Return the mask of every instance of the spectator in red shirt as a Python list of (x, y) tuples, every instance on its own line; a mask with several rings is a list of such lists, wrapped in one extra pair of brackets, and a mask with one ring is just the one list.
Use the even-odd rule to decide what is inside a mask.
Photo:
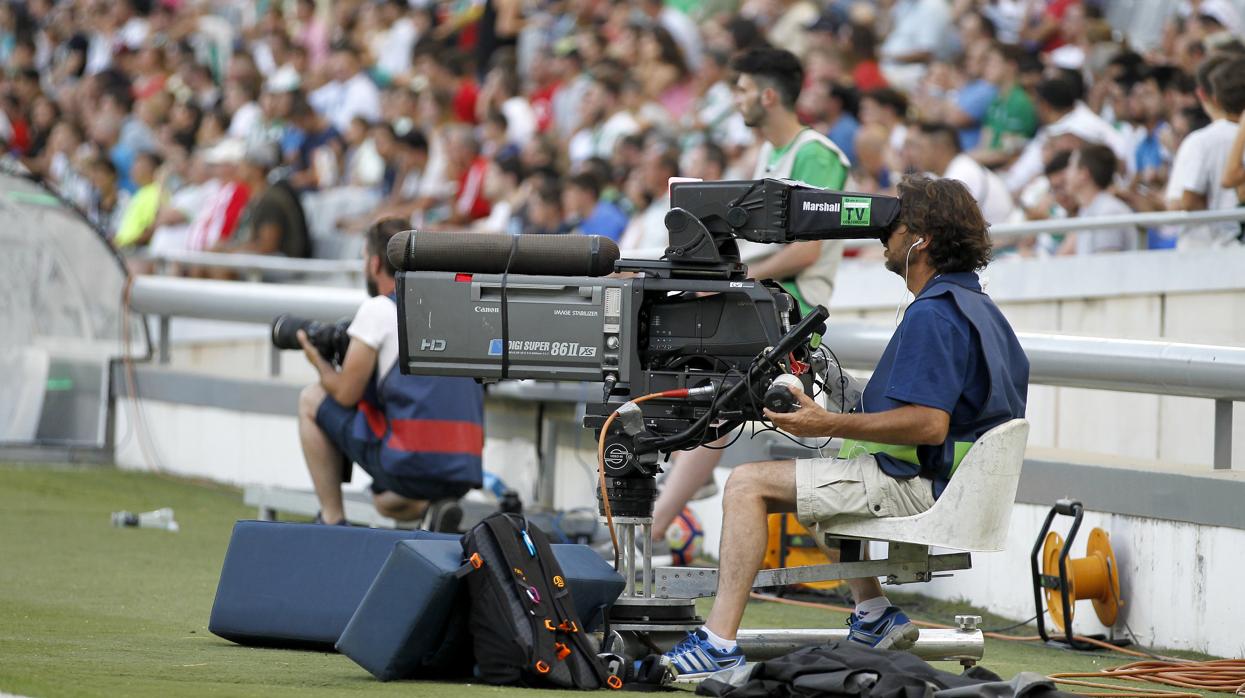
[(449, 216), (445, 222), (451, 225), (459, 225), (487, 217), (491, 209), (490, 203), (484, 194), (484, 180), (489, 161), (481, 155), (479, 144), (469, 128), (455, 127), (449, 131), (447, 142), (448, 167), (447, 176), (456, 176), (458, 185)]

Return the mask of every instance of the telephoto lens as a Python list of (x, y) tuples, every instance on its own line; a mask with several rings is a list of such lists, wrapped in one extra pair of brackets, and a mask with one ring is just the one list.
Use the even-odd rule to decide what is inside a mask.
[(296, 350), (301, 348), (296, 334), (300, 330), (305, 331), (310, 342), (325, 359), (339, 366), (344, 359), (349, 343), (349, 336), (346, 332), (350, 322), (346, 320), (335, 323), (326, 323), (302, 318), (288, 314), (283, 314), (274, 319), (271, 330), (271, 339), (276, 348), (286, 350)]

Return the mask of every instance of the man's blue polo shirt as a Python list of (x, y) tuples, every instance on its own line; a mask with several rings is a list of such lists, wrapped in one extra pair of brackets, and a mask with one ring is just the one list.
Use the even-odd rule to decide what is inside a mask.
[(930, 281), (911, 305), (884, 352), (862, 396), (861, 410), (866, 413), (877, 413), (913, 404), (939, 409), (950, 414), (950, 429), (944, 445), (916, 447), (917, 464), (903, 461), (889, 453), (876, 453), (879, 466), (886, 474), (903, 480), (920, 475), (934, 480), (934, 497), (940, 495), (951, 475), (954, 464), (955, 442), (972, 442), (993, 427), (1024, 414), (1028, 380), (1028, 363), (1009, 325), (982, 289), (975, 273), (941, 274)]

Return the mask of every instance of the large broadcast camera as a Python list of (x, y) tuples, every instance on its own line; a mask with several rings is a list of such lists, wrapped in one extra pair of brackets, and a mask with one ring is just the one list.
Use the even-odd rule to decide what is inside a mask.
[(784, 180), (765, 179), (752, 181), (682, 182), (671, 184), (671, 209), (665, 218), (670, 243), (662, 260), (622, 260), (612, 240), (587, 236), (520, 236), (407, 232), (392, 237), (387, 256), (397, 269), (401, 369), (404, 373), (471, 377), (484, 381), (523, 379), (603, 382), (602, 402), (588, 405), (584, 424), (599, 436), (607, 496), (615, 516), (650, 518), (656, 494), (654, 478), (662, 455), (713, 441), (760, 417), (768, 392), (771, 409), (793, 409), (787, 385), (799, 385), (808, 393), (827, 363), (816, 345), (828, 314), (821, 306), (803, 318), (793, 297), (775, 282), (749, 280), (736, 240), (766, 243), (882, 237), (897, 224), (899, 199), (826, 190)]

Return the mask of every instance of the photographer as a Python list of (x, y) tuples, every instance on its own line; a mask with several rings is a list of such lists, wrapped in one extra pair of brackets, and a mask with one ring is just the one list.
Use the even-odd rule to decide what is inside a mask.
[[(904, 179), (899, 186), (900, 216), (893, 230), (883, 236), (886, 268), (902, 277), (915, 297), (886, 348), (854, 413), (830, 413), (799, 392), (799, 409), (789, 413), (764, 412), (774, 425), (795, 436), (845, 438), (840, 457), (754, 463), (736, 467), (724, 491), (719, 583), (714, 604), (705, 624), (668, 653), (684, 676), (692, 677), (743, 664), (744, 658), (734, 639), (766, 547), (766, 514), (794, 511), (802, 524), (809, 527), (837, 516), (910, 516), (929, 509), (946, 486), (967, 446), (993, 427), (1024, 415), (1029, 364), (1009, 324), (981, 287), (975, 271), (987, 265), (991, 247), (986, 224), (975, 201), (960, 181), (919, 176)], [(916, 626), (886, 599), (876, 578), (848, 580), (857, 608), (850, 618), (849, 640), (878, 648), (907, 648), (919, 637)]]
[[(394, 270), (385, 253), (390, 237), (408, 228), (404, 221), (390, 218), (374, 223), (366, 232), (365, 271), (370, 298), (361, 305), (347, 331), (350, 339), (340, 370), (319, 353), (301, 328), (297, 337), (307, 357), (320, 373), (320, 380), (301, 391), (299, 409), (299, 433), (304, 454), (322, 510), (316, 519), (325, 524), (345, 524), (341, 486), (349, 477), (351, 462), (358, 463), (373, 479), (371, 487), (376, 508), (383, 515), (403, 522), (430, 516), (426, 529), (456, 531), (462, 512), (453, 501), (482, 484), (483, 392), (472, 379), (402, 375), (398, 366), (399, 345)], [(441, 503), (430, 512), (430, 504)]]

